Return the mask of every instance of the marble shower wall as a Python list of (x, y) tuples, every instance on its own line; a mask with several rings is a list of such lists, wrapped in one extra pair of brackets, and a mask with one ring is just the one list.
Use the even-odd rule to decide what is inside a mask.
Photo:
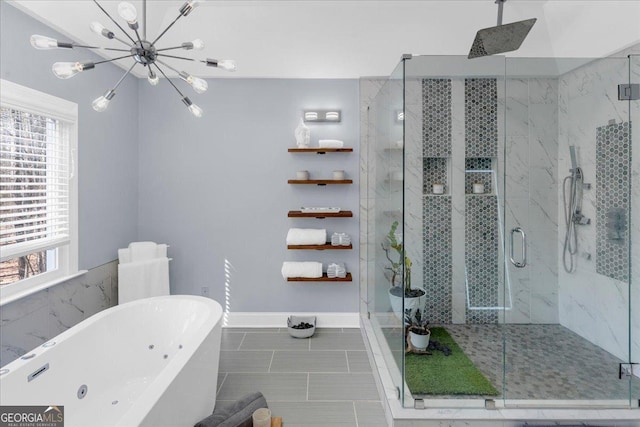
[[(526, 78), (518, 79), (508, 78), (506, 82), (506, 127), (505, 165), (500, 164), (499, 171), (505, 170), (507, 178), (504, 183), (505, 210), (504, 214), (506, 246), (508, 251), (509, 231), (516, 227), (524, 229), (527, 235), (527, 268), (520, 269), (507, 262), (507, 284), (512, 300), (512, 309), (504, 312), (506, 323), (558, 323), (558, 226), (558, 201), (556, 196), (559, 189), (558, 170), (558, 81), (554, 78)], [(520, 241), (517, 236), (515, 240), (516, 248)]]
[[(624, 360), (628, 360), (629, 336), (633, 337), (631, 345), (633, 361), (637, 362), (640, 354), (640, 288), (637, 271), (640, 266), (640, 226), (638, 221), (634, 221), (640, 210), (640, 136), (636, 125), (640, 120), (640, 101), (617, 101), (617, 85), (629, 81), (630, 70), (632, 80), (640, 83), (640, 60), (636, 57), (631, 63), (631, 69), (626, 55), (633, 51), (625, 51), (613, 57), (597, 60), (563, 75), (559, 80), (559, 162), (558, 181), (568, 175), (570, 166), (569, 146), (576, 146), (578, 164), (583, 170), (586, 183), (592, 183), (592, 190), (584, 192), (583, 214), (592, 220), (592, 226), (578, 226), (578, 252), (576, 272), (570, 274), (565, 272), (560, 257), (559, 272), (559, 303), (560, 323), (586, 339)], [(632, 126), (632, 187), (630, 232), (632, 244), (631, 284), (597, 273), (597, 231), (594, 222), (598, 216), (596, 209), (596, 151), (597, 128), (605, 126), (612, 120), (617, 124), (628, 121), (630, 111)], [(558, 252), (562, 255), (565, 226), (563, 222), (559, 227)], [(562, 188), (558, 193), (558, 217), (562, 219)], [(629, 331), (629, 308), (630, 302), (632, 307), (631, 331)], [(640, 45), (634, 48), (636, 53), (640, 53)]]
[(0, 307), (0, 324), (2, 332), (0, 338), (0, 366), (3, 366), (96, 313), (117, 304), (117, 260), (90, 270), (81, 276)]

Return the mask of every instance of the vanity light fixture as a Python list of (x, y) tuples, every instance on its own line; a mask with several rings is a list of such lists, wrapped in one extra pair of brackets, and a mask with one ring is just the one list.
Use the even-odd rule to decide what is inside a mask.
[(206, 81), (182, 71), (177, 70), (159, 59), (177, 59), (203, 63), (207, 66), (214, 67), (229, 71), (236, 71), (236, 63), (232, 60), (224, 60), (212, 59), (198, 60), (191, 58), (166, 54), (166, 51), (178, 49), (191, 50), (203, 50), (204, 42), (198, 39), (182, 43), (178, 46), (160, 48), (155, 45), (158, 41), (180, 18), (185, 17), (197, 6), (199, 0), (188, 0), (180, 7), (178, 16), (150, 43), (146, 38), (146, 6), (147, 0), (142, 0), (142, 36), (138, 31), (140, 27), (136, 8), (128, 2), (121, 2), (118, 6), (118, 13), (128, 26), (135, 34), (135, 39), (99, 4), (97, 0), (93, 0), (98, 7), (118, 28), (128, 40), (117, 37), (114, 32), (106, 28), (98, 22), (91, 22), (90, 27), (93, 32), (111, 40), (115, 40), (126, 46), (126, 48), (116, 48), (92, 46), (63, 42), (41, 35), (32, 35), (30, 40), (33, 47), (40, 50), (57, 49), (73, 49), (77, 48), (94, 49), (122, 52), (122, 56), (95, 62), (57, 62), (53, 64), (52, 71), (59, 79), (68, 79), (84, 71), (93, 69), (96, 65), (126, 58), (133, 58), (134, 62), (128, 70), (118, 81), (114, 86), (92, 102), (93, 110), (100, 112), (106, 110), (118, 87), (137, 64), (148, 68), (148, 81), (153, 87), (159, 83), (159, 77), (156, 71), (166, 78), (180, 96), (183, 102), (195, 117), (202, 117), (202, 109), (192, 102), (166, 75), (160, 65), (176, 72), (180, 78), (190, 85), (196, 93), (202, 93), (206, 91), (208, 86)]
[(303, 117), (305, 122), (341, 122), (341, 110), (304, 110)]

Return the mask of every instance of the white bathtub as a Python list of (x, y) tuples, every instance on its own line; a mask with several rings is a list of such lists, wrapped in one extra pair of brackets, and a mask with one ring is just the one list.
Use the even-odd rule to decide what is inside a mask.
[[(65, 427), (162, 426), (191, 426), (212, 412), (215, 404), (220, 344), (222, 310), (219, 304), (211, 299), (194, 296), (162, 296), (135, 301), (105, 310), (80, 323), (0, 370), (0, 405), (64, 405)], [(79, 398), (78, 393), (82, 385), (88, 386), (84, 397)], [(28, 377), (48, 365), (46, 369), (29, 382)]]

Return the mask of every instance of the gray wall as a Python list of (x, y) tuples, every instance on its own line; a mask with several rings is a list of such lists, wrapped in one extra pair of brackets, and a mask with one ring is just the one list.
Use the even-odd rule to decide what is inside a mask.
[(136, 235), (138, 190), (136, 185), (138, 164), (137, 147), (138, 113), (137, 79), (129, 77), (122, 83), (108, 110), (102, 113), (95, 112), (91, 107), (92, 100), (98, 97), (120, 78), (123, 71), (112, 64), (98, 65), (95, 69), (81, 73), (68, 81), (59, 79), (51, 72), (52, 63), (60, 61), (96, 60), (100, 58), (85, 50), (37, 50), (31, 47), (29, 40), (32, 34), (40, 34), (66, 41), (67, 38), (3, 1), (0, 5), (0, 76), (4, 79), (78, 103), (79, 111), (78, 170), (79, 196), (79, 269), (89, 269), (103, 264), (117, 258), (117, 248), (126, 246)]
[[(202, 119), (192, 118), (173, 89), (165, 83), (153, 88), (145, 82), (139, 85), (140, 105), (139, 186), (139, 239), (170, 243), (171, 268), (171, 293), (200, 294), (202, 285), (210, 287), (211, 296), (232, 312), (312, 311), (329, 312), (356, 312), (358, 301), (358, 141), (358, 80), (210, 79), (208, 93), (196, 96), (184, 82), (175, 81), (206, 112)], [(355, 152), (348, 154), (293, 154), (286, 151), (295, 145), (294, 130), (304, 108), (324, 108), (342, 108), (343, 118), (340, 124), (310, 124), (312, 145), (320, 138), (342, 139)], [(345, 261), (355, 280), (351, 283), (287, 283), (280, 275), (281, 263), (287, 260)], [(353, 237), (354, 251), (286, 251), (285, 237), (289, 227), (327, 228), (328, 232), (345, 231)], [(330, 177), (333, 169), (344, 169), (355, 185), (322, 187), (288, 185), (287, 180), (303, 169), (309, 170), (313, 177)], [(287, 211), (304, 206), (337, 206), (354, 211), (354, 219), (287, 219)], [(225, 261), (229, 275), (225, 277)]]
[(30, 34), (40, 34), (67, 40), (62, 35), (2, 1), (0, 5), (0, 77), (78, 103), (79, 108), (78, 172), (79, 190), (79, 265), (81, 269), (91, 269), (87, 274), (0, 307), (0, 366), (4, 365), (95, 313), (117, 303), (117, 264), (113, 261), (117, 256), (117, 248), (125, 246), (137, 236), (137, 179), (138, 159), (137, 155), (138, 107), (137, 80), (130, 77), (124, 82), (113, 101), (111, 109), (101, 115), (92, 110), (91, 101), (105, 91), (108, 85), (117, 81), (123, 71), (113, 65), (107, 64), (79, 75), (68, 81), (57, 79), (51, 72), (51, 65), (57, 61), (85, 60), (98, 57), (87, 52), (55, 50), (38, 52), (29, 45)]

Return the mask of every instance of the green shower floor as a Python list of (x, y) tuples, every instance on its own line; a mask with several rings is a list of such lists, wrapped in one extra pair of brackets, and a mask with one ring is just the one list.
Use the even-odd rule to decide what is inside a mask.
[(413, 395), (499, 395), (497, 390), (474, 365), (444, 328), (434, 326), (431, 330), (431, 339), (449, 347), (453, 353), (447, 357), (440, 351), (435, 350), (431, 351), (432, 355), (407, 354), (405, 358), (405, 380)]

